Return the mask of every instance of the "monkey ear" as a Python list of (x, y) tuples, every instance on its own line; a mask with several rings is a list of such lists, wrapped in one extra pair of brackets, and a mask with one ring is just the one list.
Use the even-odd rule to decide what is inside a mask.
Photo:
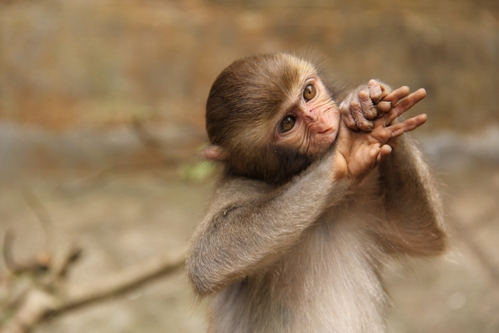
[(214, 145), (208, 145), (199, 152), (199, 156), (203, 159), (205, 160), (216, 161), (223, 161), (227, 158), (227, 154), (225, 149), (220, 146)]

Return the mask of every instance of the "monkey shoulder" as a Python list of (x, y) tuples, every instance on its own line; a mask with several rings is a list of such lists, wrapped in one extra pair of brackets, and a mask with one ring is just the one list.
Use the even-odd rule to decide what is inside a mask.
[(273, 191), (273, 186), (261, 181), (243, 177), (236, 177), (224, 175), (220, 178), (215, 186), (206, 218), (210, 219), (210, 218), (221, 213), (225, 216), (228, 212), (233, 210), (238, 207), (251, 205), (252, 202), (264, 200), (264, 199), (269, 193)]
[(236, 202), (241, 201), (251, 200), (260, 196), (273, 190), (273, 186), (261, 181), (243, 177), (236, 177), (224, 176), (217, 182), (213, 195), (213, 202), (224, 201)]

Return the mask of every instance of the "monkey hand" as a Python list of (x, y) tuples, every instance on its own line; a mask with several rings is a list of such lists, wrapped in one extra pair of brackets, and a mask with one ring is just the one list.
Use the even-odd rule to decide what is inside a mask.
[(355, 131), (360, 130), (365, 132), (369, 132), (373, 130), (374, 126), (373, 120), (381, 113), (388, 112), (391, 108), (390, 102), (383, 99), (389, 95), (391, 88), (382, 82), (372, 79), (365, 85), (360, 86), (349, 93), (345, 99), (341, 103), (339, 107), (344, 121), (348, 128)]
[(388, 111), (382, 113), (372, 120), (373, 127), (370, 132), (355, 131), (350, 129), (345, 118), (341, 123), (340, 131), (337, 140), (334, 165), (335, 165), (334, 178), (339, 179), (345, 177), (356, 180), (360, 180), (365, 176), (381, 161), (391, 153), (395, 143), (392, 139), (401, 136), (403, 133), (411, 131), (422, 125), (426, 122), (427, 118), (426, 114), (422, 114), (399, 122), (394, 122), (394, 120), (421, 100), (427, 95), (425, 89), (420, 89), (409, 95), (409, 88), (404, 86), (395, 90), (384, 97), (382, 101), (389, 102), (390, 106)]

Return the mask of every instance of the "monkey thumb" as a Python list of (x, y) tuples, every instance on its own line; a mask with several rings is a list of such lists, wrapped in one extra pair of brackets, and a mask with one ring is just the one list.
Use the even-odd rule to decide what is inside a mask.
[(214, 145), (208, 145), (199, 152), (199, 157), (205, 160), (216, 161), (221, 161), (225, 160), (226, 156), (226, 154), (225, 149), (220, 146)]

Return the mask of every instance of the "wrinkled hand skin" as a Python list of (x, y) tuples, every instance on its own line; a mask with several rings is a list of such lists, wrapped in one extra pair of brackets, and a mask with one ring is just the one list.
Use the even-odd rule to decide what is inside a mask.
[(362, 85), (350, 92), (340, 105), (340, 110), (344, 121), (347, 127), (354, 131), (359, 130), (370, 132), (373, 128), (373, 121), (381, 112), (388, 112), (391, 108), (390, 102), (382, 100), (391, 92), (391, 88), (382, 82), (373, 79), (366, 85)]
[(391, 153), (396, 144), (396, 138), (405, 133), (411, 131), (424, 124), (427, 119), (426, 114), (421, 114), (412, 118), (396, 122), (397, 117), (411, 108), (425, 97), (427, 92), (423, 89), (419, 89), (411, 94), (409, 88), (404, 86), (390, 92), (387, 86), (375, 80), (371, 80), (367, 86), (361, 86), (348, 95), (346, 99), (339, 105), (342, 115), (342, 120), (338, 138), (335, 159), (336, 170), (334, 174), (334, 179), (347, 178), (361, 181), (364, 176)]

